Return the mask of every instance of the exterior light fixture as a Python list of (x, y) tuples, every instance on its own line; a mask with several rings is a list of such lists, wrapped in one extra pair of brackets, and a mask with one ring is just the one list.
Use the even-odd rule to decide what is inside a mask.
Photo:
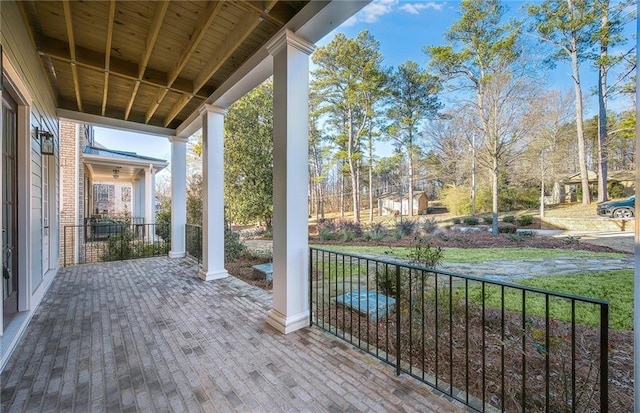
[(36, 135), (40, 141), (41, 145), (41, 155), (54, 156), (54, 137), (52, 133), (45, 130), (42, 130), (36, 127)]
[(117, 169), (113, 169), (113, 178), (118, 179), (119, 177), (119, 168), (115, 168)]

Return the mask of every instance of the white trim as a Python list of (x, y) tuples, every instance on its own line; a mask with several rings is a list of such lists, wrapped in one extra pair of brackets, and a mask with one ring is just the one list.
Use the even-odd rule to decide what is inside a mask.
[[(32, 310), (19, 313), (18, 314), (12, 325), (17, 327), (16, 331), (9, 337), (2, 337), (0, 334), (0, 373), (3, 371), (11, 355), (22, 338), (42, 299), (50, 287), (57, 274), (58, 268), (50, 271), (46, 274), (44, 279), (34, 296), (38, 298), (37, 303)], [(8, 338), (8, 344), (6, 341)]]
[[(18, 215), (17, 220), (19, 233), (17, 246), (18, 250), (18, 272), (20, 276), (18, 280), (18, 311), (22, 312), (31, 310), (32, 302), (31, 233), (32, 214), (31, 205), (32, 171), (31, 167), (32, 163), (31, 154), (32, 136), (30, 122), (32, 98), (25, 84), (7, 57), (3, 53), (3, 69), (6, 77), (5, 90), (12, 90), (9, 94), (17, 103), (17, 191)], [(0, 309), (0, 313), (4, 318), (4, 313)]]
[[(75, 131), (74, 135), (75, 139), (74, 146), (74, 165), (75, 169), (74, 190), (74, 213), (75, 218), (74, 225), (81, 225), (80, 197), (80, 189), (84, 182), (80, 182), (81, 176), (81, 169), (83, 166), (81, 162), (80, 147), (81, 149), (80, 138), (80, 124), (74, 122)], [(78, 235), (73, 236), (74, 242), (73, 249), (74, 247), (74, 264), (80, 263), (80, 241)]]
[(272, 56), (276, 55), (282, 48), (288, 45), (293, 47), (302, 52), (308, 55), (311, 55), (315, 49), (315, 45), (303, 38), (297, 35), (289, 29), (284, 29), (277, 33), (266, 45), (268, 53)]
[(225, 278), (229, 277), (229, 273), (225, 270), (211, 271), (206, 271), (204, 268), (200, 270), (199, 274), (199, 278), (204, 281), (211, 281)]
[(300, 313), (292, 316), (287, 317), (275, 309), (268, 310), (266, 321), (269, 325), (282, 334), (286, 334), (309, 326), (309, 313), (307, 312)]
[[(32, 142), (30, 121), (31, 109), (28, 98), (21, 96), (18, 102), (18, 144), (17, 148), (18, 168), (17, 174), (18, 188), (18, 249), (18, 272), (22, 275), (19, 279), (18, 292), (19, 311), (29, 311), (32, 306), (32, 249), (31, 245), (32, 237), (32, 192), (33, 179), (31, 146)], [(18, 89), (17, 93), (22, 94), (23, 91)]]
[(65, 109), (57, 108), (56, 111), (57, 116), (62, 120), (67, 120), (79, 123), (116, 129), (131, 132), (137, 132), (145, 134), (161, 136), (164, 137), (176, 135), (176, 130), (168, 128), (111, 118), (90, 114), (73, 111)]

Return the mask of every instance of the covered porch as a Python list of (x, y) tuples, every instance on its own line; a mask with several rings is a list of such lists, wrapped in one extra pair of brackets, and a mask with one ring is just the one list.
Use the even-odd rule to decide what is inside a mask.
[(360, 411), (453, 412), (462, 410), (435, 391), (406, 375), (397, 377), (393, 369), (315, 328), (302, 329), (288, 335), (281, 335), (265, 323), (264, 314), (272, 305), (272, 294), (231, 277), (212, 283), (204, 283), (198, 280), (198, 266), (188, 259), (151, 258), (147, 259), (69, 267), (60, 270), (3, 372), (0, 410), (5, 411), (242, 411), (280, 412), (285, 411), (342, 412)]
[[(3, 202), (11, 207), (11, 214), (3, 214), (7, 236), (0, 242), (1, 249), (11, 251), (9, 278), (3, 285), (3, 308), (0, 320), (0, 370), (18, 345), (31, 318), (60, 269), (60, 214), (66, 198), (85, 190), (79, 173), (74, 176), (73, 192), (62, 190), (65, 180), (59, 169), (62, 161), (78, 163), (77, 151), (67, 155), (60, 144), (60, 125), (64, 119), (78, 125), (98, 126), (151, 135), (171, 142), (171, 246), (168, 257), (180, 260), (185, 256), (187, 139), (200, 130), (203, 134), (203, 197), (204, 205), (201, 280), (210, 281), (228, 277), (224, 264), (223, 134), (226, 108), (272, 75), (274, 86), (274, 242), (274, 290), (271, 308), (263, 308), (263, 318), (280, 333), (289, 333), (308, 326), (307, 162), (309, 57), (318, 41), (366, 5), (368, 1), (193, 1), (76, 2), (0, 1), (1, 96), (3, 101), (2, 140), (11, 149), (2, 161)], [(144, 175), (150, 188), (152, 173)]]

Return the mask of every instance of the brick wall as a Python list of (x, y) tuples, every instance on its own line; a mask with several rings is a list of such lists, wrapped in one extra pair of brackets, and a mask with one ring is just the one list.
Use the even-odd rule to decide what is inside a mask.
[[(74, 230), (65, 227), (84, 223), (85, 212), (85, 173), (81, 157), (82, 149), (88, 142), (90, 127), (66, 121), (60, 121), (59, 125), (60, 131), (60, 169), (61, 185), (60, 194), (61, 198), (60, 221), (60, 255), (61, 265), (65, 265), (65, 248), (66, 250), (66, 264), (75, 263), (75, 253), (76, 237), (80, 243), (84, 231)], [(78, 192), (78, 199), (76, 199), (76, 187)], [(78, 146), (77, 139), (81, 140)]]

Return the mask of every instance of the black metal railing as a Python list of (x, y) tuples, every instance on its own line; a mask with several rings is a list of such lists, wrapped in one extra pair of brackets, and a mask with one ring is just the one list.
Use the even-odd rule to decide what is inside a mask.
[(170, 248), (170, 223), (142, 224), (127, 222), (101, 222), (92, 222), (85, 225), (73, 225), (64, 227), (63, 240), (63, 250), (62, 265), (66, 266), (79, 264), (109, 261), (115, 261), (158, 256), (166, 256)]
[(595, 411), (606, 412), (608, 408), (608, 328), (609, 304), (605, 301), (551, 292), (529, 287), (430, 269), (399, 262), (374, 259), (317, 248), (310, 248), (310, 322), (395, 367), (398, 375), (403, 371), (475, 410), (570, 412)]
[(186, 224), (186, 229), (185, 233), (186, 237), (186, 251), (187, 255), (197, 260), (198, 264), (200, 264), (202, 260), (202, 226), (198, 225), (190, 224)]

